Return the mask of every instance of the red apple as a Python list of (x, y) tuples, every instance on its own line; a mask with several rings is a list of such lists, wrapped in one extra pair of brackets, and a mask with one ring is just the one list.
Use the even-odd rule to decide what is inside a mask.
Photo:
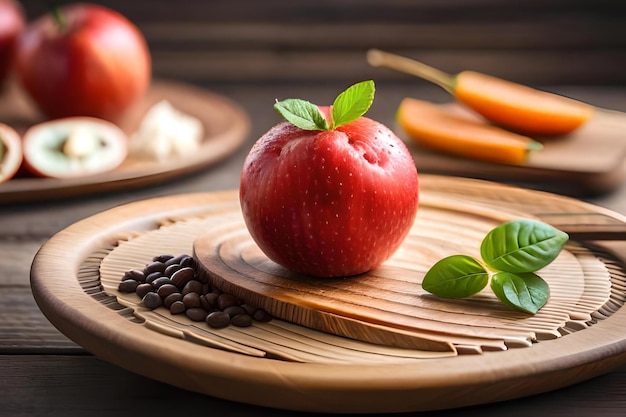
[(330, 130), (305, 130), (287, 122), (276, 125), (258, 140), (245, 160), (240, 183), (240, 199), (243, 217), (250, 234), (261, 250), (273, 261), (293, 271), (317, 277), (334, 277), (355, 275), (371, 270), (389, 258), (398, 248), (414, 223), (418, 205), (418, 174), (413, 159), (403, 142), (389, 128), (378, 122), (362, 116), (354, 121)]
[(0, 0), (0, 85), (6, 79), (12, 67), (14, 49), (17, 38), (22, 31), (25, 25), (25, 17), (22, 8), (18, 2), (14, 0)]
[(37, 124), (31, 127), (23, 135), (23, 156), (25, 168), (36, 176), (55, 178), (74, 178), (103, 173), (111, 171), (118, 167), (126, 158), (128, 151), (127, 143), (128, 139), (124, 132), (117, 126), (105, 120), (88, 117), (76, 117), (57, 119)]
[(0, 183), (13, 177), (17, 172), (21, 165), (23, 156), (21, 139), (18, 133), (11, 127), (0, 122)]
[(16, 67), (21, 83), (42, 111), (51, 118), (78, 116), (90, 116), (115, 121), (134, 103), (143, 96), (149, 85), (151, 77), (151, 59), (145, 38), (136, 26), (119, 13), (99, 5), (82, 3), (74, 3), (60, 8), (56, 18), (51, 14), (45, 15), (28, 25), (19, 38), (16, 47)]

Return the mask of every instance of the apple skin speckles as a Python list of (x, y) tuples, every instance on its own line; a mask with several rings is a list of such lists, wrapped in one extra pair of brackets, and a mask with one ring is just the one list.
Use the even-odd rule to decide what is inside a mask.
[(365, 117), (329, 131), (306, 131), (286, 122), (274, 126), (254, 145), (244, 163), (241, 180), (240, 197), (242, 212), (249, 232), (262, 251), (275, 262), (293, 271), (317, 277), (334, 277), (356, 275), (375, 268), (391, 256), (399, 247), (414, 222), (418, 206), (418, 174), (413, 160), (405, 145), (384, 125)]

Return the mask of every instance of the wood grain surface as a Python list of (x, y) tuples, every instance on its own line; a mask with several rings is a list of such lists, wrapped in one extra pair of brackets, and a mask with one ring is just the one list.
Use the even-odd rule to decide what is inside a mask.
[[(396, 358), (390, 362), (350, 360), (341, 364), (310, 359), (290, 360), (272, 360), (258, 355), (216, 347), (178, 336), (182, 328), (169, 318), (169, 329), (147, 325), (152, 320), (161, 320), (126, 302), (119, 307), (111, 287), (123, 269), (131, 265), (140, 265), (157, 250), (188, 250), (197, 235), (186, 229), (176, 230), (179, 224), (216, 213), (228, 213), (236, 203), (236, 191), (175, 196), (138, 202), (107, 211), (74, 224), (52, 238), (37, 255), (33, 264), (32, 289), (40, 308), (59, 329), (80, 345), (103, 359), (146, 376), (187, 389), (231, 400), (292, 410), (334, 412), (380, 412), (430, 410), (493, 402), (544, 392), (591, 378), (614, 369), (626, 361), (626, 344), (620, 331), (625, 314), (620, 307), (623, 302), (622, 286), (624, 261), (601, 242), (581, 242), (595, 258), (580, 264), (602, 283), (598, 286), (591, 281), (582, 292), (589, 291), (604, 299), (599, 309), (588, 304), (583, 297), (575, 296), (582, 306), (594, 310), (590, 315), (573, 313), (569, 325), (556, 337), (536, 341), (532, 346), (477, 354), (424, 358)], [(607, 210), (572, 199), (489, 183), (424, 175), (421, 181), (427, 215), (430, 201), (455, 197), (460, 211), (465, 207), (479, 207), (479, 214), (470, 209), (466, 227), (472, 231), (475, 219), (487, 219), (489, 223), (516, 213), (541, 218), (552, 218), (565, 227), (573, 216), (578, 220), (587, 215), (588, 224), (599, 230), (608, 222), (623, 223), (623, 217)], [(99, 289), (97, 282), (111, 255), (122, 254), (113, 264), (118, 272), (101, 281), (103, 286)], [(248, 347), (255, 347), (244, 331), (236, 335), (218, 332), (218, 336)], [(612, 282), (610, 300), (605, 299), (608, 275)], [(597, 263), (603, 263), (607, 270), (600, 272), (595, 270)], [(623, 253), (623, 240), (616, 240), (618, 252)], [(517, 324), (520, 319), (516, 314), (507, 317)], [(339, 351), (344, 343), (332, 341)], [(499, 390), (488, 389), (495, 380)], [(178, 248), (181, 236), (187, 243)], [(198, 224), (189, 226), (199, 234)], [(134, 248), (124, 253), (126, 244)], [(477, 319), (469, 328), (482, 322)], [(258, 331), (256, 324), (250, 331)]]

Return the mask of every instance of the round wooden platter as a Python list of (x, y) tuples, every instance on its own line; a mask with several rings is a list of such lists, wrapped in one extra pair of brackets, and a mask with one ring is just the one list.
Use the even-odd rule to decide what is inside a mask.
[[(230, 400), (290, 410), (343, 413), (374, 413), (437, 410), (511, 399), (556, 389), (600, 375), (626, 363), (626, 311), (622, 308), (626, 295), (626, 219), (616, 213), (566, 197), (470, 179), (421, 175), (421, 204), (414, 228), (400, 250), (381, 267), (363, 276), (322, 282), (305, 280), (273, 264), (254, 246), (243, 225), (236, 191), (170, 196), (127, 204), (82, 220), (53, 236), (36, 255), (31, 270), (32, 291), (41, 310), (60, 331), (95, 355), (124, 368), (182, 388)], [(569, 232), (571, 240), (556, 261), (539, 274), (551, 284), (551, 299), (537, 315), (529, 316), (504, 307), (486, 290), (466, 300), (442, 300), (422, 292), (419, 282), (430, 265), (445, 255), (455, 253), (476, 255), (482, 235), (499, 223), (517, 217), (537, 218)], [(144, 267), (155, 255), (194, 253), (214, 284), (269, 309), (275, 316), (270, 322), (215, 330), (163, 309), (147, 310), (135, 294), (122, 294), (116, 290), (124, 271)]]
[[(135, 188), (149, 185), (189, 174), (208, 167), (226, 158), (238, 150), (244, 143), (250, 128), (250, 122), (247, 114), (241, 106), (228, 98), (192, 85), (173, 81), (157, 80), (151, 86), (145, 97), (125, 114), (118, 124), (126, 134), (130, 135), (135, 132), (147, 111), (155, 104), (162, 100), (167, 100), (175, 108), (200, 120), (204, 128), (205, 136), (198, 150), (183, 156), (178, 155), (163, 161), (147, 160), (129, 156), (123, 164), (113, 171), (102, 174), (69, 179), (38, 178), (26, 176), (19, 176), (0, 184), (0, 204), (6, 204), (50, 200), (93, 193)], [(24, 94), (13, 82), (0, 97), (0, 114), (2, 121), (14, 127), (22, 134), (29, 126), (44, 120)]]

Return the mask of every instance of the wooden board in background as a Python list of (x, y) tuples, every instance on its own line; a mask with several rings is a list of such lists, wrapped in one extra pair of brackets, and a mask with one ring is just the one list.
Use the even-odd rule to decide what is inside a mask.
[[(612, 191), (622, 183), (626, 175), (626, 113), (601, 109), (597, 109), (592, 118), (577, 130), (568, 135), (550, 138), (535, 138), (544, 145), (544, 150), (532, 152), (527, 162), (521, 165), (501, 164), (481, 161), (444, 154), (420, 146), (406, 136), (399, 125), (393, 129), (407, 144), (413, 155), (419, 172), (442, 175), (459, 176), (520, 184), (528, 187), (557, 192), (563, 194), (580, 197), (599, 195)], [(464, 115), (479, 121), (474, 115), (454, 104), (449, 104)]]

